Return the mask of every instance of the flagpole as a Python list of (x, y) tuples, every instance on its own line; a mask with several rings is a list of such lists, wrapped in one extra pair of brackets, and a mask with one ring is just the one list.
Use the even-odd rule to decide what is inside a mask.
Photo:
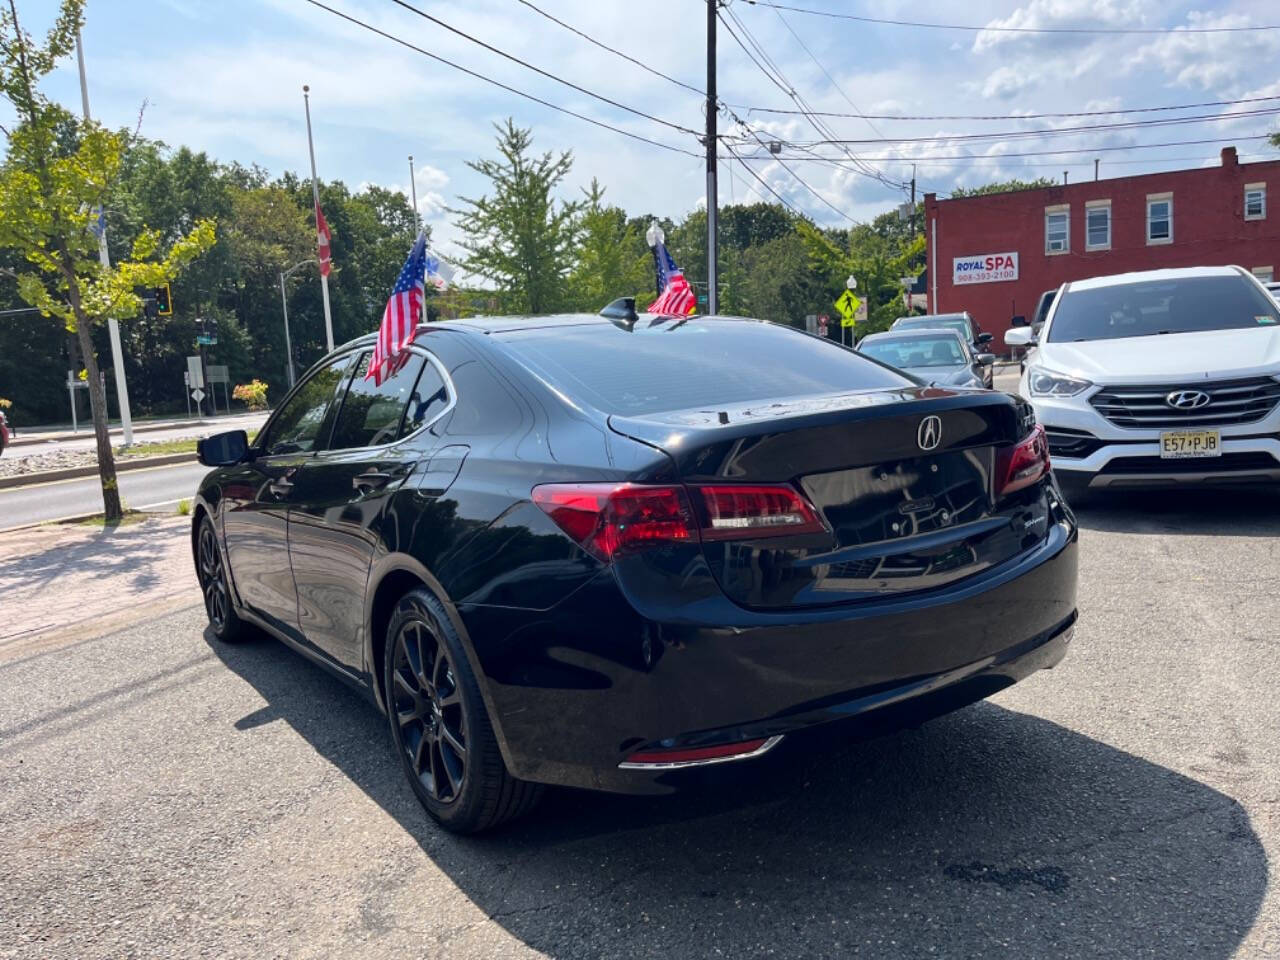
[(412, 202), (415, 222), (415, 226), (420, 230), (421, 226), (418, 210), (418, 202), (416, 192), (416, 183), (414, 173), (413, 155), (408, 156), (411, 190)]
[[(319, 212), (318, 181), (317, 177), (309, 107), (309, 85), (303, 85), (308, 141), (312, 178), (314, 209)], [(327, 346), (328, 352), (332, 352), (334, 348), (334, 343), (327, 274), (321, 269), (322, 294)]]

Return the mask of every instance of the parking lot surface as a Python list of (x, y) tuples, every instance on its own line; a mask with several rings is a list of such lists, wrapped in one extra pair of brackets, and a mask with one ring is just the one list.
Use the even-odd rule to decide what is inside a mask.
[[(134, 623), (41, 640), (38, 626), (0, 649), (0, 957), (949, 957), (1280, 958), (1280, 892), (1271, 876), (1280, 841), (1280, 493), (1113, 497), (1082, 511), (1080, 629), (1064, 663), (974, 707), (880, 741), (839, 743), (818, 754), (794, 745), (761, 763), (723, 770), (693, 791), (651, 800), (553, 791), (531, 817), (493, 835), (465, 840), (440, 832), (416, 804), (390, 751), (384, 720), (363, 698), (279, 644), (265, 639), (229, 649), (210, 642), (199, 607), (172, 612), (173, 588), (137, 598)], [(133, 564), (104, 565), (102, 576), (129, 577)]]

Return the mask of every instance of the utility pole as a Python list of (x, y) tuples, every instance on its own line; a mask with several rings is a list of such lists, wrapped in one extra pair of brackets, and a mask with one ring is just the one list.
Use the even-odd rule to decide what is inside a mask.
[(716, 90), (716, 24), (718, 0), (707, 0), (707, 89), (706, 112), (706, 169), (708, 288), (708, 315), (718, 313), (717, 278), (718, 191), (717, 180), (717, 114), (718, 106)]
[[(317, 232), (319, 228), (319, 222), (320, 210), (314, 150), (309, 109), (309, 85), (303, 86), (307, 128), (308, 142), (312, 176), (313, 194), (313, 200), (317, 218)], [(322, 297), (325, 322), (327, 351), (331, 353), (334, 349), (334, 342), (327, 275), (322, 264), (321, 269)]]
[[(133, 435), (130, 410), (118, 320), (108, 317), (109, 337), (112, 353), (118, 405), (121, 419), (124, 447), (131, 446)], [(78, 29), (76, 33), (77, 55), (83, 112), (86, 125), (91, 120), (84, 55), (80, 34)], [(110, 265), (106, 236), (105, 211), (100, 209), (99, 229), (99, 260), (105, 271)]]
[(915, 237), (916, 197), (916, 165), (913, 163), (912, 172), (912, 177), (910, 182), (911, 192), (911, 209), (910, 220), (911, 240), (914, 241)]

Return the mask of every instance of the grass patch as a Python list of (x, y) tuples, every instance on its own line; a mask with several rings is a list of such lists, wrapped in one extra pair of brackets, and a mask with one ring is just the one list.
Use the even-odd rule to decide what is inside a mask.
[(196, 452), (197, 439), (180, 439), (176, 440), (136, 443), (130, 448), (118, 447), (114, 451), (118, 457), (127, 458), (137, 458)]
[(191, 499), (183, 499), (178, 502), (176, 510), (177, 514), (181, 516), (189, 516), (191, 511)]
[(103, 514), (96, 514), (90, 517), (69, 521), (50, 521), (50, 523), (63, 523), (76, 526), (100, 529), (120, 526), (133, 525), (145, 522), (148, 516), (145, 512), (126, 508), (121, 519), (118, 523), (107, 523)]

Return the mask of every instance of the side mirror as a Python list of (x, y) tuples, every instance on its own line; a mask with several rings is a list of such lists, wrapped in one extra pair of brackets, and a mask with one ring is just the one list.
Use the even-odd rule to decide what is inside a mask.
[(1011, 318), (1010, 323), (1011, 327), (1023, 327), (1028, 326), (1028, 321), (1024, 315), (1016, 315)]
[(977, 344), (982, 345), (992, 342), (993, 338), (993, 334), (986, 332), (982, 332), (977, 335), (976, 342)]
[(1023, 326), (1012, 328), (1004, 332), (1004, 341), (1007, 346), (1012, 347), (1024, 347), (1030, 345), (1033, 341), (1033, 334), (1030, 327)]
[(247, 458), (249, 447), (246, 430), (236, 430), (220, 433), (197, 441), (197, 458), (202, 465), (212, 467), (231, 465), (242, 462)]
[(992, 353), (978, 353), (975, 358), (978, 364), (982, 366), (989, 366), (994, 364), (996, 359), (995, 355)]

